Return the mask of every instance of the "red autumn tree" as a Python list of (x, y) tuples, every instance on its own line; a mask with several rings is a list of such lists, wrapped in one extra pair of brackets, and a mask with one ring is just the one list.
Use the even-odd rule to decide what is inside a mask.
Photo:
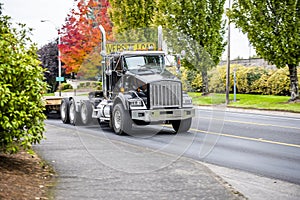
[(100, 31), (99, 26), (100, 24), (104, 27), (107, 32), (107, 36), (111, 34), (112, 27), (111, 23), (108, 17), (107, 10), (109, 4), (108, 0), (89, 0), (86, 4), (86, 0), (80, 0), (77, 4), (77, 8), (72, 10), (68, 16), (65, 24), (60, 31), (61, 40), (61, 44), (59, 45), (59, 49), (61, 53), (61, 60), (64, 64), (64, 69), (65, 67), (67, 73), (73, 72), (77, 73), (81, 67), (83, 63), (86, 63), (86, 59), (88, 59), (89, 55), (93, 53), (98, 50), (102, 40)]

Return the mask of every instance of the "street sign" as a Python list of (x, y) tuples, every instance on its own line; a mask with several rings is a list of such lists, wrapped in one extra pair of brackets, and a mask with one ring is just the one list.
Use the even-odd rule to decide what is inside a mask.
[(64, 77), (56, 77), (56, 81), (59, 82), (59, 81), (62, 82), (64, 81)]

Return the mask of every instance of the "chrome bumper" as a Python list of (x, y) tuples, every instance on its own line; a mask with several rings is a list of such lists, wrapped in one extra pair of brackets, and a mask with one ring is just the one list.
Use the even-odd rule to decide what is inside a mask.
[(167, 109), (147, 110), (133, 110), (131, 111), (132, 117), (132, 119), (137, 120), (139, 120), (147, 122), (156, 122), (170, 120), (179, 120), (191, 118), (195, 116), (195, 109), (193, 108), (183, 108), (181, 109)]

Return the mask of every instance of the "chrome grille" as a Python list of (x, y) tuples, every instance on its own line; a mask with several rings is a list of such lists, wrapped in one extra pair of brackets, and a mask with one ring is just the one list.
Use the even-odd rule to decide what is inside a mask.
[(150, 83), (150, 109), (162, 108), (175, 107), (181, 107), (182, 96), (181, 87), (181, 82), (173, 81), (158, 81), (160, 82), (156, 82)]

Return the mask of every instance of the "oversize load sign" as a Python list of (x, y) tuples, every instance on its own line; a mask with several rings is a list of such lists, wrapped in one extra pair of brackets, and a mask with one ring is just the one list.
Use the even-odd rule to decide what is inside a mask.
[(156, 50), (156, 44), (151, 42), (146, 42), (144, 43), (114, 43), (106, 44), (106, 52), (109, 53), (113, 52), (128, 51), (146, 50)]

